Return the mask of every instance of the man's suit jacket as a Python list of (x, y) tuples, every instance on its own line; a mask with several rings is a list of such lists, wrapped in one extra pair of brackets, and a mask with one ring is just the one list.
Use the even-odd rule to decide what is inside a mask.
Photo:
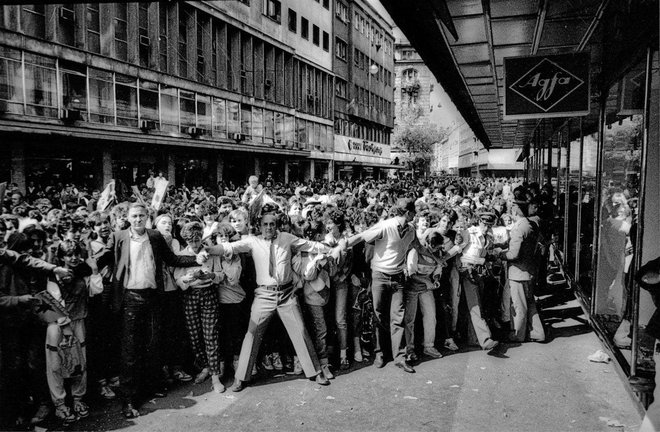
[(527, 218), (522, 218), (513, 225), (510, 234), (509, 247), (507, 251), (502, 252), (502, 258), (509, 262), (508, 273), (509, 280), (520, 281), (531, 280), (536, 272), (536, 256), (535, 252), (537, 247), (538, 235), (536, 230)]
[[(117, 313), (121, 308), (123, 301), (126, 280), (128, 276), (129, 257), (130, 249), (130, 229), (116, 231), (111, 235), (102, 254), (97, 261), (98, 268), (102, 268), (107, 265), (114, 264), (113, 280), (112, 309)], [(155, 269), (155, 278), (158, 292), (164, 292), (163, 264), (174, 267), (188, 267), (197, 265), (195, 257), (189, 256), (178, 256), (174, 254), (165, 241), (163, 237), (157, 230), (147, 229), (148, 241), (150, 242), (154, 259)]]

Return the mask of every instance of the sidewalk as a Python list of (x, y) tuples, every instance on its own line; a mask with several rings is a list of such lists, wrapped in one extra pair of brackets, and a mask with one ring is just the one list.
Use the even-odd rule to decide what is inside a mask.
[(221, 430), (242, 431), (487, 431), (637, 431), (641, 418), (613, 365), (589, 362), (587, 357), (602, 347), (596, 335), (591, 331), (573, 294), (566, 287), (557, 287), (552, 295), (542, 296), (539, 301), (546, 324), (552, 327), (552, 339), (546, 343), (508, 344), (489, 354), (479, 350), (461, 351), (437, 360), (424, 361), (416, 367), (417, 374), (406, 374), (389, 363), (381, 370), (367, 364), (338, 376), (329, 387), (319, 387), (309, 380), (282, 376), (260, 381), (240, 393), (211, 394), (209, 385), (180, 387), (164, 399), (145, 404), (143, 417), (128, 422), (121, 417), (117, 401), (105, 406), (105, 410), (96, 409), (89, 418), (74, 425), (73, 430), (181, 431)]

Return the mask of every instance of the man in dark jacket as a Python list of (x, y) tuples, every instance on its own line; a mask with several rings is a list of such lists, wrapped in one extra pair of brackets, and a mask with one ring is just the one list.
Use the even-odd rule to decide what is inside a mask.
[(160, 320), (158, 302), (159, 295), (164, 289), (162, 269), (164, 264), (173, 267), (188, 267), (203, 263), (207, 257), (203, 251), (196, 257), (175, 255), (167, 245), (161, 234), (156, 230), (146, 229), (148, 210), (143, 204), (135, 203), (130, 206), (128, 211), (129, 229), (114, 232), (106, 244), (103, 254), (98, 258), (97, 266), (101, 268), (110, 263), (114, 263), (112, 309), (120, 314), (122, 325), (121, 338), (120, 383), (124, 401), (122, 412), (126, 418), (133, 418), (139, 415), (135, 405), (139, 390), (143, 391), (142, 396), (148, 396), (150, 391), (155, 397), (165, 397), (165, 390), (159, 377), (159, 350)]

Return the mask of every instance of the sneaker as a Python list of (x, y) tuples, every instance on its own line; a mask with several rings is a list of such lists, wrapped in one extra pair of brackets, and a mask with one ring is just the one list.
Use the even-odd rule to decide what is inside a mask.
[(449, 349), (447, 350), (455, 351), (459, 350), (459, 348), (452, 338), (449, 338), (444, 341), (444, 348)]
[(63, 404), (57, 406), (55, 410), (55, 416), (65, 424), (63, 425), (68, 425), (76, 421), (76, 417), (71, 411), (69, 407)]
[(75, 400), (73, 406), (73, 410), (78, 418), (84, 418), (88, 416), (89, 414), (89, 407), (83, 402), (79, 400)]
[(354, 354), (354, 361), (359, 363), (363, 362), (363, 356), (361, 351), (355, 351)]
[(44, 403), (40, 404), (36, 412), (33, 416), (30, 421), (31, 424), (35, 424), (40, 423), (46, 419), (50, 414), (51, 413), (51, 409), (49, 405)]
[(443, 356), (442, 355), (436, 348), (431, 346), (432, 347), (425, 347), (423, 351), (424, 355), (434, 358), (440, 358)]
[(183, 370), (178, 369), (173, 372), (172, 377), (176, 380), (180, 382), (189, 382), (193, 379), (192, 376), (183, 371)]
[(225, 392), (226, 388), (225, 387), (220, 380), (220, 376), (218, 375), (212, 375), (212, 387), (214, 392), (217, 393), (221, 393)]
[(274, 369), (278, 371), (282, 371), (283, 369), (283, 365), (279, 353), (273, 353), (272, 356), (272, 365)]
[(294, 356), (294, 362), (293, 375), (302, 375), (303, 373), (303, 369), (301, 364), (297, 356)]
[(111, 400), (116, 398), (116, 394), (109, 385), (101, 385), (99, 391), (100, 396), (107, 400)]
[(274, 370), (274, 368), (272, 362), (272, 355), (270, 354), (268, 354), (264, 356), (262, 362), (262, 367), (266, 370), (270, 371)]

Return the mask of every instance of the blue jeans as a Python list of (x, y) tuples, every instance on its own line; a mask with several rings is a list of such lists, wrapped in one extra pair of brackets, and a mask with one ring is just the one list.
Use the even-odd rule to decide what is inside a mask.
[(402, 272), (389, 275), (377, 271), (373, 271), (372, 276), (372, 290), (374, 313), (374, 317), (377, 325), (375, 353), (382, 353), (382, 346), (386, 339), (387, 325), (386, 319), (389, 309), (389, 326), (391, 343), (392, 357), (395, 362), (401, 362), (405, 360), (404, 328), (404, 276)]
[(328, 365), (327, 338), (328, 330), (325, 315), (325, 306), (305, 304), (303, 309), (306, 311), (307, 321), (308, 324), (311, 328), (313, 335), (317, 356), (321, 365)]

